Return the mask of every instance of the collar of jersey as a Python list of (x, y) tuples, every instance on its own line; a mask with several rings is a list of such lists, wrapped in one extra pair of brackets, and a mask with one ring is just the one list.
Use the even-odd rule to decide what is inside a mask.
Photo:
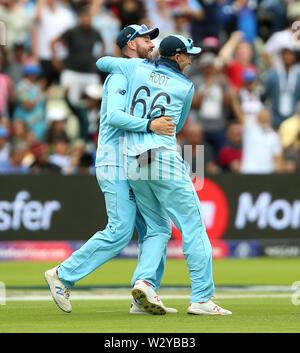
[[(154, 63), (157, 65), (162, 65), (166, 66), (170, 68), (176, 72), (182, 74), (182, 73), (178, 64), (178, 63), (170, 59), (166, 58), (158, 58), (154, 60)], [(123, 54), (122, 57), (125, 58), (129, 59), (132, 58), (125, 54)], [(150, 61), (151, 63), (151, 60)]]
[(157, 58), (159, 59), (155, 59), (155, 64), (158, 65), (162, 65), (166, 66), (170, 68), (174, 71), (180, 74), (182, 74), (182, 73), (178, 64), (178, 63), (173, 60), (166, 58)]
[(153, 61), (149, 61), (147, 62), (151, 63), (157, 67), (157, 66), (161, 66), (166, 68), (166, 69), (174, 72), (183, 79), (189, 83), (191, 83), (190, 79), (183, 74), (180, 69), (179, 65), (174, 61), (170, 59), (166, 58), (158, 58)]
[[(166, 67), (169, 68), (177, 73), (182, 77), (188, 81), (190, 81), (181, 71), (179, 66), (178, 63), (173, 60), (166, 58), (157, 58), (154, 60), (145, 59), (144, 62), (153, 64), (156, 66), (161, 65)], [(131, 57), (130, 57), (125, 54), (123, 54), (122, 57), (124, 58), (131, 59)]]

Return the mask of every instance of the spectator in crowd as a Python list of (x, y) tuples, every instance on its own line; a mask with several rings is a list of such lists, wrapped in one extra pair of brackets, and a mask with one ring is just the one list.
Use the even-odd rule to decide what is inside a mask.
[(121, 24), (121, 28), (123, 28), (135, 23), (139, 23), (141, 19), (145, 17), (144, 10), (145, 10), (143, 5), (141, 1), (137, 0), (124, 0), (120, 2), (120, 10)]
[(192, 64), (188, 66), (185, 70), (185, 74), (192, 79), (195, 85), (197, 85), (198, 80), (201, 79), (201, 68), (199, 64), (199, 60), (204, 53), (209, 53), (213, 54), (216, 58), (215, 61), (215, 65), (218, 72), (223, 73), (223, 63), (222, 59), (218, 56), (218, 53), (221, 47), (221, 43), (219, 39), (216, 37), (211, 37), (205, 37), (201, 43), (201, 47), (202, 51), (198, 57), (192, 58)]
[(273, 116), (273, 126), (277, 129), (283, 121), (295, 113), (297, 103), (300, 99), (300, 72), (299, 67), (296, 63), (296, 55), (294, 51), (288, 48), (284, 48), (281, 52), (282, 65), (269, 69), (266, 75), (264, 84), (265, 90), (265, 95), (270, 104)]
[[(182, 155), (184, 160), (190, 164), (190, 172), (197, 176), (204, 171), (205, 173), (212, 174), (217, 174), (220, 170), (217, 164), (214, 152), (210, 144), (204, 142), (204, 133), (202, 125), (199, 123), (191, 123), (186, 126), (186, 138), (182, 146)], [(197, 150), (197, 146), (201, 146), (203, 148)], [(187, 155), (187, 153), (190, 154), (192, 155)]]
[(11, 121), (9, 117), (5, 116), (0, 116), (0, 126), (1, 126), (6, 129), (10, 132), (11, 130)]
[(17, 84), (15, 88), (15, 93), (16, 105), (13, 114), (13, 119), (22, 119), (26, 122), (29, 129), (35, 133), (37, 140), (43, 141), (46, 129), (45, 116), (45, 102), (46, 98), (44, 92), (44, 82), (40, 80), (41, 70), (39, 66), (35, 64), (28, 64), (23, 67), (23, 78)]
[(94, 159), (92, 155), (88, 150), (85, 141), (79, 139), (74, 142), (71, 147), (70, 152), (70, 162), (68, 166), (63, 170), (64, 174), (70, 175), (79, 174), (95, 174)]
[[(43, 1), (38, 1), (35, 10), (34, 17), (35, 29), (34, 27), (35, 39), (33, 50), (35, 55), (39, 60), (44, 76), (47, 82), (47, 87), (54, 83), (59, 82), (59, 75), (61, 67), (57, 66), (53, 67), (53, 58), (50, 45), (52, 40), (60, 36), (61, 34), (75, 25), (75, 19), (70, 9), (57, 0), (47, 0)], [(63, 61), (66, 55), (65, 48), (58, 42), (55, 48), (56, 56)]]
[(7, 160), (9, 159), (10, 151), (10, 144), (9, 139), (10, 135), (8, 129), (7, 129), (1, 125), (0, 126), (0, 160)]
[(233, 32), (228, 40), (219, 51), (219, 56), (222, 60), (231, 86), (237, 89), (241, 88), (243, 84), (243, 74), (244, 70), (248, 69), (257, 70), (257, 67), (253, 64), (254, 58), (254, 49), (252, 44), (248, 42), (243, 39), (243, 33), (239, 31)]
[[(178, 20), (182, 23), (182, 30), (183, 36), (186, 31), (191, 34), (186, 36), (191, 38), (193, 29), (191, 24), (195, 21), (202, 21), (206, 16), (204, 10), (203, 12), (203, 7), (200, 3), (200, 1), (194, 0), (177, 0), (171, 2), (172, 11), (174, 19), (175, 31), (177, 26), (177, 29), (179, 25)], [(175, 17), (176, 13), (181, 14), (179, 18)], [(181, 34), (180, 32), (176, 34)]]
[(22, 41), (25, 43), (30, 38), (32, 25), (31, 20), (23, 5), (22, 1), (16, 0), (2, 0), (0, 6), (0, 21), (5, 22), (6, 34), (6, 48), (8, 55), (12, 52), (13, 44), (17, 41)]
[(279, 127), (278, 131), (283, 149), (285, 158), (286, 160), (291, 162), (291, 163), (298, 172), (300, 171), (300, 102), (298, 102), (297, 107), (296, 114), (282, 122)]
[(246, 174), (262, 174), (281, 173), (286, 171), (286, 166), (278, 133), (272, 128), (272, 116), (270, 110), (265, 108), (259, 112), (256, 120), (250, 120), (246, 121), (245, 119), (238, 117), (239, 121), (243, 126), (243, 130), (242, 149), (243, 151), (241, 165), (241, 173)]
[(194, 6), (197, 6), (198, 16), (191, 19), (191, 27), (192, 37), (196, 45), (201, 43), (202, 40), (206, 37), (211, 36), (219, 38), (222, 29), (220, 20), (217, 15), (220, 6), (218, 0), (214, 0), (208, 1), (204, 0), (200, 0), (196, 2), (194, 0)]
[(73, 142), (70, 148), (70, 154), (69, 152), (70, 157), (70, 161), (67, 167), (63, 170), (64, 174), (70, 175), (74, 174), (78, 174), (78, 170), (80, 162), (80, 159), (83, 154), (87, 153), (86, 143), (84, 140), (78, 139)]
[(13, 93), (14, 88), (14, 84), (10, 77), (6, 74), (1, 72), (1, 63), (0, 65), (0, 113), (0, 117), (5, 116), (10, 117), (10, 106), (13, 102), (14, 98), (14, 91)]
[(114, 40), (117, 36), (121, 28), (121, 22), (119, 18), (113, 13), (108, 10), (105, 5), (103, 0), (100, 0), (95, 3), (93, 7), (93, 15), (92, 24), (94, 28), (98, 31), (102, 38), (104, 42), (105, 46), (105, 50), (104, 55), (108, 55), (113, 56), (115, 53)]
[(30, 164), (30, 169), (32, 174), (60, 174), (61, 170), (61, 168), (57, 165), (53, 163), (49, 162), (49, 148), (48, 144), (38, 142), (32, 147), (31, 152), (33, 156), (33, 161), (31, 165)]
[(300, 41), (297, 37), (297, 33), (298, 27), (293, 24), (300, 20), (300, 14), (292, 18), (287, 19), (287, 27), (281, 30), (279, 30), (272, 34), (268, 40), (264, 43), (262, 55), (266, 63), (269, 68), (274, 67), (280, 66), (282, 63), (282, 53), (283, 49), (289, 49), (293, 51), (299, 55), (300, 51)]
[(87, 142), (91, 140), (92, 137), (98, 134), (100, 116), (99, 116), (102, 94), (102, 84), (92, 84), (85, 87), (84, 93), (85, 99), (78, 104), (74, 104), (68, 99), (68, 95), (66, 96), (66, 100), (71, 110), (79, 120), (80, 126), (80, 135), (79, 137)]
[(195, 92), (192, 104), (192, 109), (197, 111), (195, 119), (203, 126), (204, 131), (205, 143), (210, 143), (214, 149), (216, 155), (220, 149), (224, 146), (225, 140), (226, 112), (226, 107), (230, 106), (230, 95), (226, 86), (226, 82), (223, 75), (220, 75), (216, 67), (216, 56), (211, 53), (205, 53), (200, 57), (199, 62), (200, 68), (202, 72), (202, 77), (192, 78), (195, 83)]
[(9, 158), (7, 159), (0, 160), (0, 174), (27, 174), (31, 171), (30, 170), (29, 168), (23, 165), (23, 160), (27, 151), (27, 144), (24, 142), (19, 141), (15, 143), (14, 143), (11, 148)]
[[(300, 78), (298, 70), (300, 55), (300, 38), (297, 23), (300, 19), (299, 1), (271, 0), (130, 0), (123, 1), (116, 0), (1, 0), (0, 5), (0, 21), (6, 22), (7, 46), (0, 46), (0, 136), (0, 159), (10, 160), (10, 146), (25, 143), (28, 149), (35, 147), (36, 155), (27, 151), (21, 165), (34, 165), (30, 172), (43, 173), (60, 170), (64, 174), (94, 173), (89, 163), (95, 156), (99, 123), (99, 109), (101, 102), (101, 84), (107, 75), (96, 70), (95, 62), (102, 54), (120, 56), (120, 51), (116, 50), (115, 39), (121, 27), (133, 23), (160, 27), (160, 36), (155, 44), (166, 34), (177, 33), (194, 39), (202, 48), (202, 54), (194, 60), (184, 73), (194, 82), (195, 95), (190, 115), (183, 129), (177, 137), (179, 145), (200, 143), (205, 145), (205, 173), (215, 173), (223, 171), (238, 173), (241, 165), (241, 152), (250, 137), (264, 136), (274, 147), (277, 133), (258, 122), (258, 115), (268, 107), (271, 111), (273, 129), (278, 129), (283, 148), (281, 154), (287, 160), (280, 165), (280, 157), (276, 158), (273, 170), (288, 172), (299, 169), (299, 158), (296, 105), (300, 98)], [(61, 170), (57, 165), (49, 164), (50, 153), (56, 140), (70, 141), (64, 157), (54, 157), (61, 161), (69, 159), (69, 164)], [(267, 34), (262, 27), (258, 32), (257, 21), (261, 24), (265, 17), (269, 23)], [(241, 127), (233, 119), (245, 121), (243, 132), (243, 143), (240, 147)], [(247, 133), (247, 123), (253, 121), (256, 129), (252, 125), (252, 134)], [(82, 145), (78, 150), (73, 144), (79, 137)], [(51, 100), (60, 100), (58, 105), (54, 102), (52, 106)], [(44, 151), (46, 145), (48, 151), (39, 155), (39, 151)], [(246, 147), (246, 156), (250, 153)]]
[[(64, 3), (71, 6), (72, 9), (74, 13), (78, 13), (81, 9), (83, 7), (87, 5), (89, 5), (94, 8), (98, 3), (100, 1), (107, 1), (105, 0), (63, 0)], [(119, 0), (116, 0), (116, 2), (119, 2)]]
[(94, 162), (93, 158), (90, 153), (86, 152), (80, 156), (77, 173), (80, 174), (87, 174), (92, 175), (90, 174), (95, 174)]
[(65, 44), (68, 50), (68, 55), (64, 62), (64, 67), (62, 70), (60, 80), (60, 84), (65, 88), (69, 87), (69, 91), (68, 93), (70, 101), (74, 104), (78, 104), (87, 84), (100, 84), (100, 77), (97, 72), (95, 63), (97, 58), (99, 58), (105, 52), (104, 43), (99, 33), (92, 26), (92, 14), (89, 6), (84, 6), (80, 11), (78, 17), (79, 24), (66, 31), (51, 42), (52, 55), (55, 65), (62, 65), (55, 50), (56, 44), (60, 42)]
[(30, 150), (33, 145), (37, 142), (36, 139), (34, 132), (29, 130), (27, 125), (25, 121), (21, 119), (14, 119), (11, 125), (11, 143), (14, 144), (18, 143), (22, 143), (27, 146), (27, 152), (26, 152), (24, 157), (22, 163), (25, 166), (29, 166), (32, 162), (33, 157), (29, 150)]
[(233, 3), (235, 8), (236, 14), (236, 22), (237, 30), (243, 32), (243, 40), (244, 40), (252, 44), (254, 44), (258, 34), (258, 22), (257, 17), (255, 11), (255, 6), (252, 5), (254, 1), (244, 0), (235, 0)]
[(232, 110), (235, 115), (242, 115), (247, 120), (251, 120), (255, 119), (259, 111), (261, 111), (264, 106), (261, 92), (259, 91), (259, 87), (257, 87), (258, 73), (256, 70), (250, 69), (245, 69), (243, 73), (243, 85), (240, 90), (232, 88)]
[(28, 135), (28, 127), (26, 123), (23, 119), (14, 119), (12, 123), (12, 136), (14, 140), (18, 140), (27, 141)]
[(65, 169), (69, 166), (70, 162), (69, 147), (69, 139), (68, 139), (61, 137), (57, 137), (53, 140), (52, 147), (52, 152), (50, 156), (49, 157), (49, 162), (50, 162), (60, 167), (62, 173), (64, 173)]
[(222, 167), (223, 171), (231, 172), (236, 173), (240, 173), (241, 164), (242, 156), (242, 128), (241, 124), (235, 122), (231, 122), (227, 128), (226, 133), (226, 143), (224, 147), (219, 151), (218, 156), (218, 164)]
[[(169, 2), (157, 1), (153, 1), (146, 4), (146, 9), (148, 9), (148, 19), (143, 19), (144, 22), (149, 28), (157, 25), (160, 30), (159, 36), (153, 41), (157, 48), (159, 47), (159, 43), (165, 36), (173, 34), (177, 34), (182, 35), (188, 38), (192, 37), (191, 33), (190, 18), (190, 7), (184, 0), (185, 6), (182, 1), (178, 1), (178, 5), (176, 1)], [(155, 51), (156, 56), (158, 56), (158, 48)], [(158, 12), (158, 16), (154, 15)], [(163, 11), (159, 10), (161, 7)]]
[(237, 30), (236, 11), (239, 7), (235, 8), (235, 2), (232, 0), (216, 0), (211, 2), (215, 2), (215, 9), (214, 13), (217, 14), (215, 21), (216, 23), (218, 20), (218, 31), (216, 36), (220, 38), (223, 34), (227, 39), (233, 31)]
[[(268, 15), (268, 17), (271, 17), (271, 29), (270, 27), (271, 33), (272, 33), (280, 31), (284, 25), (286, 21), (287, 13), (287, 1), (285, 0), (261, 0), (259, 4), (259, 6), (258, 11), (262, 12), (262, 11)], [(293, 1), (288, 0), (291, 2)]]
[(45, 141), (50, 145), (52, 145), (55, 139), (58, 138), (68, 139), (68, 135), (66, 129), (67, 114), (65, 110), (61, 108), (59, 108), (53, 107), (48, 109), (46, 117), (47, 125), (47, 130), (45, 138)]
[(187, 38), (190, 38), (191, 36), (190, 28), (187, 24), (189, 23), (188, 18), (184, 11), (183, 10), (179, 8), (180, 9), (175, 8), (171, 13), (172, 15), (174, 26), (173, 34), (176, 34), (184, 36)]
[(24, 42), (20, 41), (13, 42), (13, 44), (11, 56), (8, 58), (5, 48), (5, 46), (1, 46), (2, 54), (2, 62), (3, 72), (12, 80), (13, 84), (17, 83), (21, 80), (22, 76), (22, 69), (26, 64), (30, 63), (31, 57), (26, 50)]
[(169, 5), (166, 1), (162, 0), (152, 0), (148, 1), (144, 1), (147, 19), (149, 17), (150, 27), (158, 27), (160, 32), (159, 31), (159, 36), (158, 40), (160, 40), (167, 35), (168, 35), (174, 31), (174, 23), (172, 17), (171, 9)]
[(240, 31), (244, 34), (244, 40), (252, 43), (256, 40), (258, 32), (258, 20), (256, 14), (256, 7), (257, 3), (256, 0), (217, 0), (218, 4), (217, 13), (217, 17), (221, 23), (221, 27), (222, 31), (228, 35), (235, 30)]
[(219, 39), (219, 38), (212, 36), (208, 36), (203, 39), (201, 44), (202, 52), (210, 52), (217, 55), (218, 54), (221, 47), (221, 43)]
[[(148, 17), (150, 22), (149, 27), (158, 27), (160, 30), (159, 39), (163, 39), (162, 38), (173, 33), (181, 34), (187, 32), (192, 33), (192, 29), (191, 24), (192, 20), (199, 20), (204, 17), (204, 13), (201, 6), (198, 1), (194, 0), (175, 0), (171, 1), (157, 0), (144, 0), (144, 4), (146, 13), (146, 17)], [(184, 27), (180, 28), (180, 24), (184, 23)], [(179, 29), (181, 33), (177, 33)], [(189, 38), (192, 35), (188, 35)]]

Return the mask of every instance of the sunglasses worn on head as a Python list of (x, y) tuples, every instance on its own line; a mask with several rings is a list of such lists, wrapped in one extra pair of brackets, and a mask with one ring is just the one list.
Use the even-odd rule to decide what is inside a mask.
[(190, 50), (194, 47), (193, 42), (194, 41), (190, 38), (187, 39), (187, 40), (189, 44), (188, 47), (184, 46), (181, 50), (177, 50), (176, 53), (177, 54), (184, 54), (188, 52), (188, 50)]
[(134, 39), (134, 37), (138, 34), (143, 34), (143, 33), (148, 31), (149, 30), (147, 26), (143, 24), (142, 24), (140, 29), (135, 31), (129, 39), (128, 42)]
[(190, 49), (190, 50), (194, 47), (193, 40), (190, 38), (187, 39), (189, 43), (190, 44), (188, 49)]

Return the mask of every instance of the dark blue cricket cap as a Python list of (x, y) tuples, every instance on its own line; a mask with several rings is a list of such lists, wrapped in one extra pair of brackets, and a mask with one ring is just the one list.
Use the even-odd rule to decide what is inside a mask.
[(166, 57), (170, 57), (176, 54), (180, 54), (184, 53), (192, 55), (196, 55), (200, 53), (202, 48), (193, 46), (193, 41), (190, 37), (188, 39), (183, 36), (179, 35), (169, 35), (162, 40), (159, 47), (160, 55)]
[(151, 40), (156, 38), (159, 34), (159, 29), (155, 27), (155, 28), (150, 29), (145, 25), (134, 25), (136, 24), (125, 27), (121, 30), (116, 39), (116, 42), (120, 49), (122, 49), (129, 41), (135, 39), (133, 38), (149, 35)]

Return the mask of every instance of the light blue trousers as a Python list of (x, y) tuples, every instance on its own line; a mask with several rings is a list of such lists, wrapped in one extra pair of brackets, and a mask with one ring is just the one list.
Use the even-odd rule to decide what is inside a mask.
[[(155, 239), (148, 234), (145, 222), (138, 209), (130, 186), (125, 176), (124, 169), (120, 167), (110, 166), (103, 166), (96, 168), (96, 175), (99, 186), (104, 195), (108, 219), (108, 223), (105, 229), (97, 232), (79, 249), (73, 253), (70, 257), (60, 264), (58, 271), (58, 275), (60, 279), (66, 287), (71, 288), (75, 285), (75, 283), (120, 253), (128, 244), (131, 241), (135, 225), (139, 234), (139, 250), (138, 259), (148, 257), (148, 242), (154, 251), (156, 251)], [(132, 287), (136, 280), (140, 278), (147, 280), (153, 286), (154, 290), (158, 290), (161, 284), (162, 279), (165, 267), (167, 250), (166, 246), (167, 242), (171, 235), (171, 228), (169, 220), (163, 225), (157, 225), (158, 234), (163, 234), (164, 242), (164, 246), (160, 249), (155, 268), (152, 265), (151, 278), (144, 273), (144, 266), (140, 266), (139, 261), (131, 281)], [(118, 273), (112, 275), (118, 277)]]
[[(204, 302), (210, 299), (214, 294), (214, 288), (212, 264), (212, 250), (210, 242), (206, 232), (206, 228), (204, 223), (199, 199), (184, 163), (180, 155), (176, 152), (160, 149), (156, 154), (155, 160), (149, 166), (139, 167), (135, 157), (127, 157), (127, 173), (130, 184), (135, 194), (137, 204), (147, 225), (147, 230), (152, 237), (156, 231), (155, 225), (166, 222), (169, 216), (180, 231), (182, 236), (182, 243), (183, 251), (189, 270), (191, 285), (191, 302)], [(148, 251), (142, 254), (139, 260), (139, 267), (147, 267), (143, 264), (152, 264), (148, 267), (148, 271), (156, 269), (155, 261), (159, 260), (154, 254), (154, 248), (151, 255), (151, 248)], [(163, 234), (156, 234), (156, 243), (163, 246), (165, 239)], [(149, 278), (154, 274), (148, 273)]]

